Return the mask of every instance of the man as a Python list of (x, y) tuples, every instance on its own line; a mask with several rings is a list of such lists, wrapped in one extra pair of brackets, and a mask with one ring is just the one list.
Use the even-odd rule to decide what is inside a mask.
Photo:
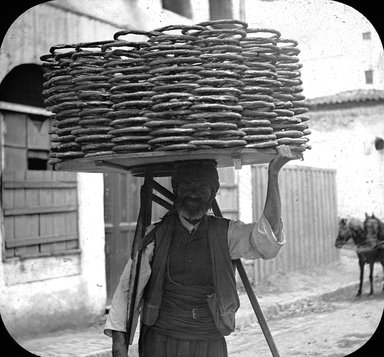
[[(250, 224), (207, 215), (219, 187), (219, 180), (215, 162), (211, 160), (185, 161), (175, 166), (175, 171), (172, 177), (172, 187), (176, 198), (174, 208), (157, 224), (148, 229), (144, 242), (133, 322), (133, 332), (137, 324), (140, 304), (141, 326), (139, 344), (139, 357), (224, 357), (228, 355), (224, 336), (230, 334), (235, 329), (235, 314), (239, 306), (235, 277), (232, 261), (239, 258), (250, 259), (269, 259), (275, 257), (285, 242), (282, 227), (278, 174), (281, 168), (290, 160), (294, 158), (288, 146), (281, 145), (275, 158), (269, 163), (267, 195), (263, 213), (258, 221)], [(126, 332), (127, 300), (128, 292), (132, 287), (131, 268), (133, 264), (131, 259), (125, 268), (113, 298), (112, 305), (105, 327), (105, 333), (113, 338), (112, 352), (114, 357), (127, 356), (127, 345), (133, 341), (133, 333), (128, 337)]]

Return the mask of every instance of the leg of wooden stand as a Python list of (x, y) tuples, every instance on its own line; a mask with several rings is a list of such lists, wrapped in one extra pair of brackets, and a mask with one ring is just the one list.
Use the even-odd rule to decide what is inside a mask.
[[(133, 260), (138, 252), (137, 259), (132, 261), (136, 262), (132, 267), (132, 274), (134, 274), (134, 282), (132, 291), (129, 292), (128, 300), (127, 319), (127, 326), (126, 328), (128, 341), (131, 335), (135, 303), (137, 294), (138, 283), (140, 272), (141, 260), (142, 254), (137, 251), (141, 240), (144, 236), (146, 227), (151, 224), (152, 210), (152, 186), (150, 182), (151, 178), (152, 177), (146, 176), (144, 183), (141, 188), (140, 195), (140, 207), (132, 249), (131, 257)], [(127, 347), (129, 347), (129, 343), (127, 343)]]
[[(235, 260), (235, 261), (238, 272), (248, 296), (249, 299), (255, 313), (267, 342), (273, 357), (280, 357), (279, 353), (276, 346), (262, 311), (252, 287), (245, 270), (243, 265), (240, 259)], [(216, 200), (214, 200), (212, 204), (212, 208), (215, 215), (219, 217), (223, 217), (222, 216), (220, 209)]]

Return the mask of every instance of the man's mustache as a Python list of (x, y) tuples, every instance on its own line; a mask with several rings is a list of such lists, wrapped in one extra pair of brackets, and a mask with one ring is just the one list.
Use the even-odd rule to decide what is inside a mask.
[(199, 203), (200, 205), (204, 205), (204, 202), (202, 198), (198, 197), (184, 196), (186, 197), (183, 197), (181, 201), (183, 205), (189, 201), (196, 202), (194, 203)]

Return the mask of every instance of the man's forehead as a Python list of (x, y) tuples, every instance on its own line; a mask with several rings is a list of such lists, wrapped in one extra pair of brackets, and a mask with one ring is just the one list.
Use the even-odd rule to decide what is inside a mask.
[(178, 175), (179, 181), (180, 183), (187, 182), (210, 182), (212, 178), (210, 175), (204, 175), (200, 172), (195, 171), (191, 172), (193, 171), (189, 172), (182, 173)]

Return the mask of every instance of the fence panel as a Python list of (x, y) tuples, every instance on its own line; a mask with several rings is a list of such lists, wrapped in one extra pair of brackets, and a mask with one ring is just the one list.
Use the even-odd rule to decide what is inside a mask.
[[(286, 238), (286, 244), (275, 259), (265, 261), (260, 259), (254, 262), (254, 281), (263, 281), (271, 274), (281, 271), (291, 271), (324, 265), (337, 259), (338, 253), (334, 246), (334, 241), (337, 234), (337, 200), (335, 195), (336, 189), (336, 171), (334, 170), (291, 165), (282, 169), (279, 179), (282, 205), (282, 216)], [(262, 213), (266, 196), (267, 180), (267, 166), (258, 165), (252, 167), (252, 181), (254, 202), (253, 203), (253, 216), (256, 221)]]
[(45, 171), (5, 171), (2, 177), (2, 187), (5, 242), (5, 258), (34, 256), (43, 255), (49, 252), (65, 251), (78, 248), (78, 213), (77, 190), (77, 180), (76, 173)]

